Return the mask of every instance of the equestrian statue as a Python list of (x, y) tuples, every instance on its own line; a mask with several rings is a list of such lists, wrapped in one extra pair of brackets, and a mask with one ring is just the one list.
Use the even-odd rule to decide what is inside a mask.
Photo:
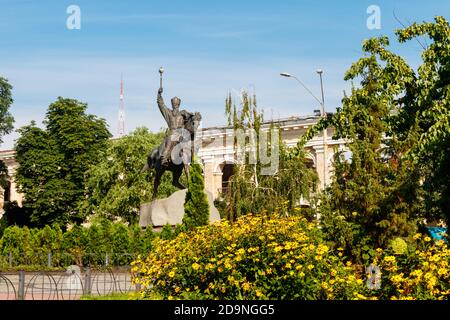
[(160, 87), (158, 91), (157, 100), (158, 107), (168, 126), (168, 133), (162, 143), (158, 147), (154, 148), (148, 156), (147, 161), (142, 170), (142, 172), (153, 169), (155, 170), (154, 181), (154, 186), (152, 200), (156, 199), (157, 193), (160, 183), (161, 178), (165, 171), (172, 171), (172, 184), (179, 189), (185, 189), (185, 187), (178, 181), (184, 171), (187, 178), (189, 177), (189, 165), (195, 150), (194, 145), (195, 135), (201, 120), (201, 115), (199, 112), (191, 113), (185, 110), (180, 110), (181, 101), (177, 96), (171, 99), (172, 109), (167, 108), (162, 97), (163, 90), (162, 81), (163, 68), (160, 68)]

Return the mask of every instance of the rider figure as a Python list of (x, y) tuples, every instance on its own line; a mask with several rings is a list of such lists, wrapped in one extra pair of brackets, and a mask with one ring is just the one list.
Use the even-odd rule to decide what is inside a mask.
[(166, 137), (163, 145), (165, 149), (160, 150), (162, 155), (161, 164), (163, 165), (167, 165), (171, 158), (171, 152), (173, 148), (177, 143), (181, 141), (182, 137), (182, 130), (179, 129), (184, 129), (185, 122), (192, 114), (184, 110), (179, 110), (181, 100), (177, 97), (171, 98), (172, 110), (168, 109), (165, 104), (162, 96), (163, 88), (159, 88), (158, 93), (157, 100), (158, 106), (163, 116), (166, 121), (169, 128), (169, 135)]

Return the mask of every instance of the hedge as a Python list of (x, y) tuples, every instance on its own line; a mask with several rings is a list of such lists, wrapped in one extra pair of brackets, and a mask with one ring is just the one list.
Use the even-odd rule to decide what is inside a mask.
[(11, 267), (26, 266), (48, 266), (48, 254), (51, 253), (51, 261), (52, 267), (64, 267), (74, 264), (82, 266), (93, 265), (105, 265), (107, 258), (110, 265), (128, 265), (138, 254), (147, 254), (152, 248), (152, 241), (156, 235), (151, 229), (143, 230), (137, 225), (130, 226), (120, 223), (111, 223), (108, 219), (88, 227), (76, 226), (63, 233), (60, 228), (47, 226), (41, 229), (12, 226), (6, 228), (0, 240), (0, 269), (7, 269)]

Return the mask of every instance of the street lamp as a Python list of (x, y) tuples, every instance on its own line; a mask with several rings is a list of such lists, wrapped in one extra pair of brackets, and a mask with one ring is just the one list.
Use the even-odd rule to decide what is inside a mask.
[(283, 72), (279, 74), (284, 77), (294, 78), (297, 82), (299, 82), (304, 89), (317, 101), (320, 103), (318, 104), (322, 104), (322, 102), (305, 86), (297, 77), (286, 72)]
[[(317, 69), (315, 73), (319, 74), (321, 87), (321, 93), (322, 99), (321, 101), (295, 76), (289, 73), (285, 72), (280, 73), (280, 75), (284, 77), (293, 78), (299, 82), (306, 91), (317, 101), (318, 101), (321, 107), (320, 113), (322, 118), (326, 118), (325, 117), (324, 94), (322, 77), (323, 71), (322, 69)], [(325, 190), (326, 184), (327, 161), (326, 149), (327, 131), (326, 127), (323, 131), (323, 164), (324, 168), (323, 175), (323, 187)]]

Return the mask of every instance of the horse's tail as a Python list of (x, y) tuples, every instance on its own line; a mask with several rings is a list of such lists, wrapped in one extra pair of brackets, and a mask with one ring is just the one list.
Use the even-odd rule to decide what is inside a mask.
[(158, 152), (158, 148), (155, 148), (148, 157), (146, 162), (141, 171), (141, 173), (154, 168), (156, 163)]
[(141, 171), (141, 173), (143, 173), (148, 170), (150, 169), (150, 167), (148, 163), (149, 162), (146, 162)]

